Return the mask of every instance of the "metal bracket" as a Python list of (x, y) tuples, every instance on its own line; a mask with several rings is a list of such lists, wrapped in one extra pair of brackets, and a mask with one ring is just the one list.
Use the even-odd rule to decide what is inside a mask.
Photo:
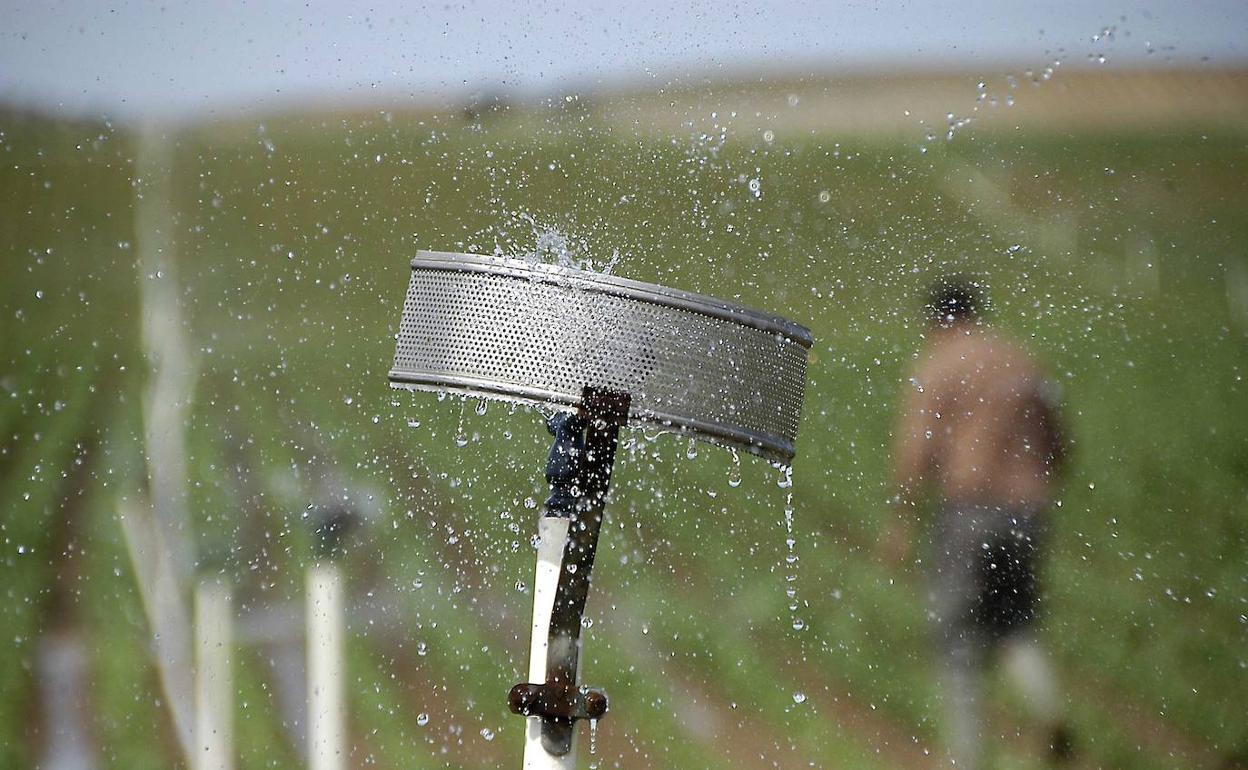
[(508, 695), (508, 705), (512, 713), (524, 716), (539, 716), (565, 722), (570, 725), (577, 719), (601, 719), (608, 710), (607, 696), (603, 690), (584, 687), (576, 687), (569, 684), (543, 684), (521, 683), (514, 686)]
[(630, 394), (600, 388), (584, 387), (580, 411), (575, 415), (557, 415), (548, 421), (548, 428), (556, 438), (547, 462), (546, 477), (551, 489), (544, 515), (570, 518), (569, 528), (549, 628), (545, 683), (519, 683), (509, 693), (509, 708), (514, 713), (542, 718), (542, 746), (551, 755), (565, 756), (571, 749), (577, 719), (599, 719), (607, 712), (607, 698), (603, 691), (581, 687), (577, 683), (581, 627), (620, 428), (628, 421)]

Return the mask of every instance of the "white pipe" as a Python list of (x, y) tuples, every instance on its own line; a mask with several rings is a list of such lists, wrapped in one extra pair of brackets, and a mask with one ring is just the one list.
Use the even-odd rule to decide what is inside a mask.
[[(565, 518), (545, 516), (539, 519), (538, 529), (539, 539), (533, 597), (534, 597), (528, 679), (532, 683), (544, 683), (546, 679), (547, 649), (550, 624), (570, 520)], [(541, 719), (537, 717), (527, 717), (523, 770), (574, 770), (576, 765), (575, 734), (570, 752), (561, 757), (549, 754), (541, 745)]]
[(342, 770), (345, 766), (345, 709), (343, 692), (344, 666), (343, 643), (344, 639), (343, 584), (340, 570), (333, 563), (319, 562), (310, 567), (308, 572), (307, 601), (308, 707), (309, 766), (311, 770)]
[(195, 736), (196, 750), (193, 760), (194, 770), (234, 770), (234, 761), (232, 744), (233, 686), (231, 655), (232, 636), (231, 629), (231, 591), (223, 582), (210, 579), (200, 583), (196, 589), (194, 607), (196, 641), (195, 692)]

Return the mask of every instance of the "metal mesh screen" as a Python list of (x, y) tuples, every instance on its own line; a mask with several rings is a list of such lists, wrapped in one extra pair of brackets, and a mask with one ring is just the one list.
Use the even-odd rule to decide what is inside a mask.
[(627, 280), (548, 265), (470, 255), (422, 252), (413, 263), (390, 379), (394, 387), (447, 391), (568, 408), (576, 405), (585, 384), (627, 391), (631, 394), (630, 420), (652, 423), (786, 462), (792, 458), (804, 392), (809, 332), (796, 324), (706, 297)]

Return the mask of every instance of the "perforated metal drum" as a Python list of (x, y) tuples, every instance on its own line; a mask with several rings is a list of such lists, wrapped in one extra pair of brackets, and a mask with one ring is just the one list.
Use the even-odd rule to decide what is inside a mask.
[(467, 254), (420, 252), (414, 261), (389, 378), (394, 387), (448, 392), (570, 409), (576, 406), (586, 385), (631, 393), (630, 422), (649, 423), (784, 462), (792, 460), (805, 387), (807, 356), (812, 340), (809, 330), (788, 320), (701, 295), (555, 265)]

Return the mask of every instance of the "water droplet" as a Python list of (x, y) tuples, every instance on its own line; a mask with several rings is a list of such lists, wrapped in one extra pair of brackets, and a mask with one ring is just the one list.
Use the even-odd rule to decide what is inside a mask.
[(591, 770), (596, 769), (599, 765), (598, 759), (594, 756), (597, 752), (596, 742), (597, 736), (597, 729), (598, 719), (590, 719), (590, 754), (593, 758), (590, 762), (590, 766)]
[(728, 483), (730, 487), (735, 488), (739, 487), (742, 482), (741, 464), (740, 459), (735, 449), (731, 450), (732, 460), (729, 471)]
[(807, 696), (803, 692), (799, 691), (795, 691), (792, 696), (793, 700), (795, 704), (803, 704), (807, 700)]
[(793, 483), (792, 478), (792, 470), (791, 466), (781, 466), (780, 469), (781, 473), (777, 481), (777, 486), (782, 489), (787, 489), (791, 488)]

